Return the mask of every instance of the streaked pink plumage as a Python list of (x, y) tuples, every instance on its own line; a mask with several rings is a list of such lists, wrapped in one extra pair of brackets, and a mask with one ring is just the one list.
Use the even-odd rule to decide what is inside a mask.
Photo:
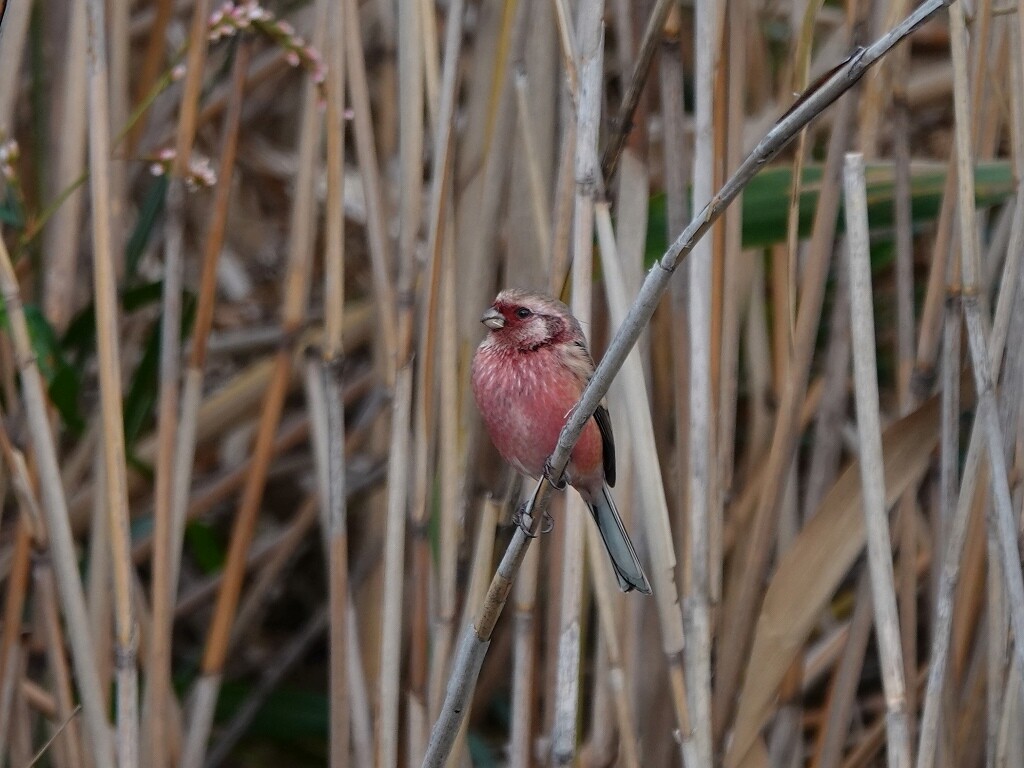
[[(472, 367), (472, 387), (489, 435), (502, 457), (524, 474), (537, 479), (544, 471), (545, 462), (554, 450), (559, 435), (594, 369), (581, 327), (564, 303), (543, 295), (512, 289), (501, 292), (481, 319), (490, 330), (476, 352)], [(610, 420), (603, 404), (585, 427), (566, 467), (565, 480), (577, 489), (593, 513), (623, 589), (651, 590), (606, 487), (615, 483), (614, 446)]]

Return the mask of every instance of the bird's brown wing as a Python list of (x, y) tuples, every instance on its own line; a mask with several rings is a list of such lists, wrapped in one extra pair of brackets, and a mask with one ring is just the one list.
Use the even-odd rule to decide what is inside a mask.
[(614, 487), (616, 478), (615, 469), (615, 452), (613, 432), (609, 412), (605, 406), (601, 405), (596, 410), (593, 417), (597, 424), (602, 438), (603, 456), (603, 464), (606, 482), (610, 487)]

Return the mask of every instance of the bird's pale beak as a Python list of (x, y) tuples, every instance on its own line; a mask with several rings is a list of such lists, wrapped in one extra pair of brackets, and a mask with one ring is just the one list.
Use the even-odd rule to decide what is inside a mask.
[(499, 311), (495, 307), (490, 307), (481, 317), (481, 322), (491, 330), (499, 330), (505, 326), (505, 319)]

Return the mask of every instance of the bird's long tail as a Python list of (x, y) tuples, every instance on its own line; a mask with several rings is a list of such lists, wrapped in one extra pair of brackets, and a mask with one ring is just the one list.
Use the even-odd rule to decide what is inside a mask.
[(607, 486), (604, 486), (594, 502), (588, 504), (609, 555), (621, 589), (625, 592), (636, 590), (645, 594), (651, 594), (651, 588), (640, 562), (630, 540)]

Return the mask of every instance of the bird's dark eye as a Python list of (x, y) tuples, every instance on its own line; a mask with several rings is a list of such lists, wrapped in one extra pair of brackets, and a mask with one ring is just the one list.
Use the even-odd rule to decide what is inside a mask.
[(524, 319), (528, 317), (532, 314), (531, 310), (525, 307), (520, 307), (516, 312), (517, 317)]

